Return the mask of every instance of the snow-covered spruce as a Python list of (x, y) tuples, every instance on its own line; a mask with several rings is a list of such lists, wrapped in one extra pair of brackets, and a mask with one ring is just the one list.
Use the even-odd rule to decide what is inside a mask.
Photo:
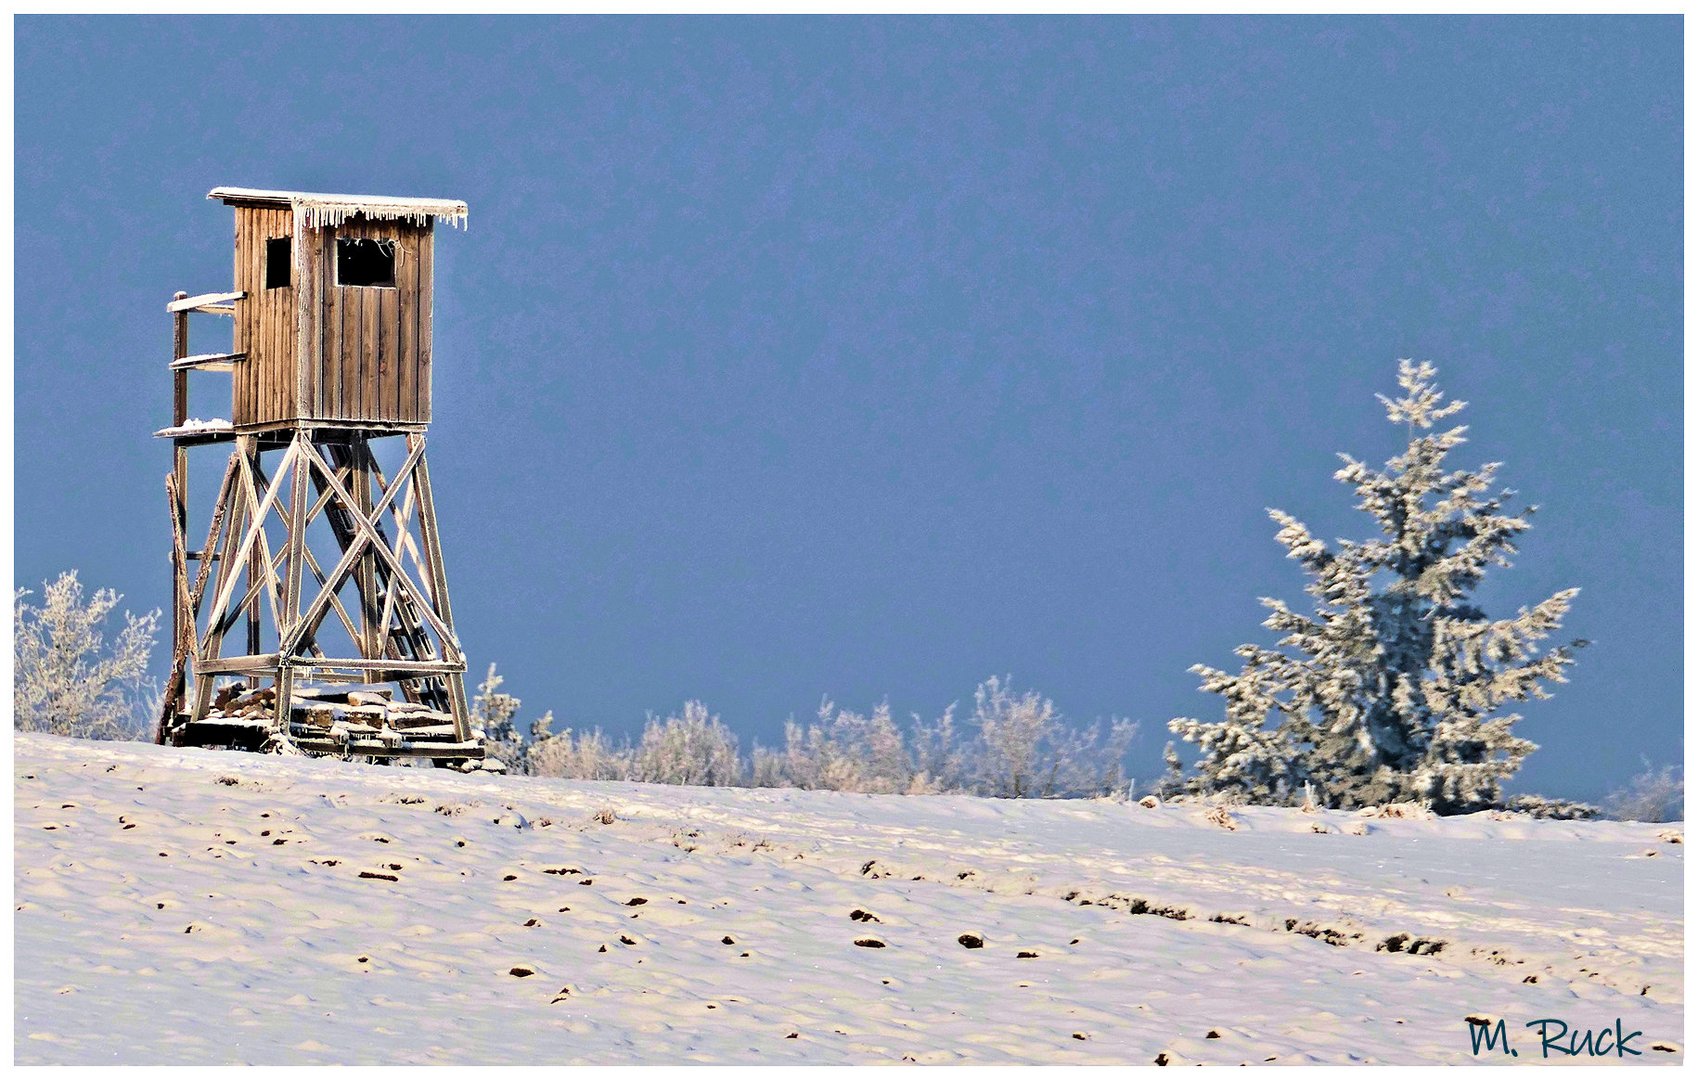
[[(1494, 490), (1499, 462), (1471, 470), (1450, 468), (1446, 459), (1465, 439), (1462, 425), (1438, 431), (1437, 425), (1464, 408), (1465, 402), (1444, 402), (1433, 365), (1403, 360), (1398, 374), (1403, 396), (1381, 399), (1391, 422), (1407, 425), (1411, 438), (1405, 451), (1377, 470), (1345, 454), (1335, 478), (1351, 487), (1379, 527), (1379, 536), (1330, 548), (1290, 514), (1270, 509), (1279, 541), (1309, 575), (1314, 614), (1300, 614), (1275, 598), (1261, 600), (1271, 613), (1262, 625), (1282, 635), (1274, 648), (1248, 643), (1235, 650), (1244, 663), (1237, 674), (1198, 664), (1203, 690), (1225, 698), (1224, 720), (1173, 719), (1169, 729), (1202, 752), (1188, 778), (1169, 747), (1170, 787), (1190, 794), (1229, 797), (1255, 803), (1294, 805), (1309, 785), (1325, 805), (1348, 808), (1411, 801), (1427, 802), (1439, 814), (1465, 813), (1504, 805), (1503, 786), (1536, 745), (1513, 734), (1519, 715), (1500, 711), (1509, 702), (1546, 697), (1584, 640), (1541, 650), (1541, 643), (1558, 631), (1578, 589), (1566, 589), (1508, 619), (1492, 619), (1468, 599), (1490, 566), (1507, 567), (1534, 509), (1509, 510), (1514, 491)], [(1558, 814), (1584, 813), (1587, 808), (1524, 797), (1515, 808)]]

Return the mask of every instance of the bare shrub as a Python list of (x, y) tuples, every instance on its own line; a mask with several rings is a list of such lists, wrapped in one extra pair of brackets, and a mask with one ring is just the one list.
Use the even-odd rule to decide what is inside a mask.
[(1225, 805), (1216, 805), (1208, 808), (1204, 814), (1205, 821), (1230, 831), (1235, 831), (1237, 827), (1236, 820)]

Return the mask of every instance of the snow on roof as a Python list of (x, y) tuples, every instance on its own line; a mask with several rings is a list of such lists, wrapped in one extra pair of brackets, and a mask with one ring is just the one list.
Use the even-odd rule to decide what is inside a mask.
[(424, 225), (432, 218), (442, 220), (458, 228), (467, 224), (468, 206), (461, 200), (270, 190), (230, 187), (218, 187), (209, 192), (208, 198), (233, 203), (259, 203), (288, 206), (303, 217), (303, 222), (309, 229), (338, 225), (358, 214), (374, 220), (404, 220), (417, 225)]

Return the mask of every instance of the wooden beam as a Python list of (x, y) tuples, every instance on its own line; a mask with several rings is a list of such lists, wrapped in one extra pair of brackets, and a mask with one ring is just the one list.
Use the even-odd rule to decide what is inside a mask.
[(172, 632), (173, 677), (168, 680), (155, 734), (155, 743), (164, 744), (170, 719), (177, 714), (180, 695), (180, 678), (175, 677), (185, 651), (183, 630), (188, 618), (187, 614), (189, 591), (185, 529), (181, 505), (177, 494), (176, 473), (167, 473), (165, 482), (172, 532), (172, 552), (171, 559), (173, 575)]
[[(222, 553), (226, 556), (220, 565), (220, 578), (213, 605), (214, 623), (202, 641), (203, 653), (213, 642), (214, 631), (233, 594), (237, 580), (234, 573), (225, 573), (231, 568), (245, 561), (256, 540), (256, 533), (263, 530), (265, 522), (278, 499), (279, 483), (274, 483), (268, 490), (264, 499), (255, 511), (240, 545), (233, 554), (227, 550)], [(300, 444), (298, 438), (286, 452), (277, 472), (277, 482), (293, 468), (298, 473), (301, 465), (299, 448)], [(251, 443), (253, 436), (242, 436), (238, 441), (246, 440)], [(239, 452), (246, 453), (245, 445)]]
[[(367, 656), (382, 656), (383, 640), (388, 625), (387, 611), (379, 624), (378, 611), (376, 557), (367, 549), (358, 562), (355, 577), (361, 615), (362, 635), (358, 637), (362, 651)], [(349, 455), (350, 485), (356, 500), (355, 511), (369, 520), (372, 515), (373, 498), (371, 469), (367, 466), (370, 455), (369, 443), (352, 449)]]
[[(312, 446), (310, 431), (297, 431), (292, 447), (297, 463), (291, 477), (291, 500), (289, 516), (288, 557), (285, 567), (282, 619), (279, 623), (280, 636), (279, 653), (287, 659), (311, 633), (303, 635), (299, 614), (307, 528), (306, 514), (312, 463), (320, 459)], [(279, 666), (276, 682), (276, 715), (280, 731), (289, 720), (293, 694), (294, 668), (286, 659)]]
[[(281, 625), (276, 571), (263, 525), (258, 533), (255, 545), (250, 552), (248, 569), (250, 593), (255, 589), (262, 567), (264, 570), (264, 593), (269, 603), (274, 625)], [(254, 447), (251, 457), (244, 455), (242, 474), (245, 494), (249, 505), (257, 505), (260, 499), (256, 482), (269, 486), (260, 467), (260, 452)], [(248, 611), (247, 628), (248, 634), (247, 649), (249, 654), (257, 654), (260, 650), (260, 605), (258, 596), (254, 595), (242, 605)]]
[[(420, 531), (430, 572), (432, 594), (442, 621), (451, 628), (452, 616), (444, 562), (442, 556), (433, 496), (427, 464), (424, 459), (425, 440), (423, 434), (410, 434), (406, 437), (410, 448), (419, 458), (413, 485), (419, 493)], [(470, 739), (470, 712), (466, 697), (463, 673), (448, 675), (449, 694), (458, 734), (464, 739)], [(464, 655), (451, 629), (444, 639), (445, 648), (452, 648), (462, 660)]]
[(186, 314), (192, 311), (199, 311), (246, 298), (246, 292), (239, 292), (211, 293), (188, 296), (179, 292), (167, 306), (167, 311), (174, 314)]
[[(330, 575), (331, 589), (339, 588), (350, 572), (362, 551), (369, 545), (388, 566), (390, 572), (405, 578), (401, 586), (409, 592), (414, 592), (410, 577), (374, 523), (388, 509), (400, 486), (400, 482), (416, 465), (423, 454), (422, 440), (409, 454), (396, 479), (375, 506), (372, 518), (365, 518), (355, 511), (355, 500), (337, 478), (334, 470), (309, 442), (297, 442), (302, 448), (304, 469), (317, 468), (328, 484), (335, 489), (337, 498), (350, 512), (348, 516), (358, 534)], [(328, 605), (328, 590), (322, 590), (292, 634), (283, 651), (292, 652), (323, 616)], [(442, 639), (445, 649), (459, 649), (454, 635), (429, 606), (419, 608), (420, 613)]]
[[(175, 547), (186, 548), (186, 538), (179, 543), (187, 529), (187, 500), (188, 466), (186, 447), (178, 442), (173, 448), (173, 470), (168, 485)], [(184, 611), (185, 593), (175, 597), (172, 622), (173, 658), (176, 678), (167, 684), (166, 698), (156, 739), (163, 745), (166, 734), (167, 716), (174, 716), (181, 699), (181, 668), (177, 666), (177, 655), (182, 652), (185, 635)], [(175, 373), (173, 377), (173, 427), (186, 423), (188, 412), (188, 387), (185, 373)], [(183, 357), (189, 352), (187, 314), (173, 314), (173, 357)], [(177, 553), (178, 577), (186, 577), (186, 554)], [(188, 639), (193, 639), (193, 625), (190, 621), (187, 630)], [(181, 300), (187, 295), (179, 290), (173, 299)]]
[[(362, 643), (362, 636), (340, 599), (332, 591), (331, 606), (355, 643)], [(328, 586), (328, 580), (310, 547), (302, 548), (308, 567), (321, 587)]]
[(273, 653), (268, 654), (226, 657), (205, 661), (197, 665), (197, 674), (212, 675), (250, 675), (275, 673), (279, 664), (278, 654)]
[[(246, 351), (245, 352), (220, 353), (185, 355), (173, 359), (169, 365), (169, 370), (180, 373), (191, 370), (216, 371), (233, 371), (235, 364), (245, 362), (248, 358)], [(176, 422), (181, 425), (183, 419)]]
[(219, 563), (214, 595), (224, 594), (225, 600), (211, 609), (208, 634), (197, 643), (193, 660), (195, 684), (191, 723), (204, 718), (211, 701), (212, 676), (201, 669), (205, 662), (216, 659), (221, 651), (222, 632), (213, 632), (228, 601), (227, 591), (234, 588), (239, 558), (231, 558), (230, 545), (241, 531), (245, 508), (237, 488), (236, 471), (239, 467), (239, 457), (233, 454), (228, 464), (205, 550), (218, 550), (219, 559), (202, 561), (192, 602), (198, 620), (208, 573), (214, 561)]
[(456, 660), (417, 660), (378, 658), (337, 658), (325, 657), (307, 661), (294, 661), (303, 670), (321, 668), (343, 668), (356, 671), (409, 673), (414, 675), (459, 672), (466, 670), (464, 662)]

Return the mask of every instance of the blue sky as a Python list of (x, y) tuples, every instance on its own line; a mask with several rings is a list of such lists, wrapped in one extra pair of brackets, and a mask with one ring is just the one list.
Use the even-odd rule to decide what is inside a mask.
[(1540, 743), (1517, 788), (1589, 798), (1682, 751), (1682, 24), (1669, 19), (18, 19), (15, 24), (15, 578), (26, 586), (72, 566), (142, 609), (167, 602), (166, 446), (148, 435), (169, 420), (167, 297), (229, 287), (230, 211), (202, 197), (216, 184), (457, 197), (471, 204), (471, 228), (438, 241), (433, 467), (459, 632), (477, 667), (496, 659), (528, 711), (621, 732), (697, 696), (744, 736), (769, 740), (827, 694), (846, 706), (934, 714), (995, 672), (1042, 691), (1075, 719), (1125, 715), (1143, 723), (1131, 770), (1153, 778), (1171, 715), (1219, 715), (1186, 669), (1263, 635), (1256, 596), (1304, 599), (1262, 508), (1286, 508), (1326, 537), (1360, 535), (1366, 521), (1331, 477), (1338, 450), (1380, 461), (1401, 447), (1372, 394), (1392, 388), (1397, 357), (1431, 359), (1474, 429), (1461, 461), (1503, 460), (1505, 481), (1542, 507), (1519, 562), (1481, 593), (1494, 614), (1581, 586), (1569, 630), (1594, 641), (1553, 701), (1530, 704), (1520, 732)]

